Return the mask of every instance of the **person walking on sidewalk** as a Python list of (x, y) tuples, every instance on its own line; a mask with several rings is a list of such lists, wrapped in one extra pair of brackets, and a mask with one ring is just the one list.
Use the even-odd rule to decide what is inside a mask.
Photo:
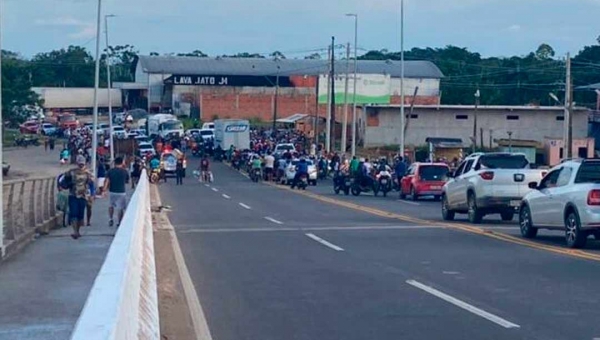
[(62, 180), (62, 187), (68, 188), (69, 192), (68, 204), (69, 208), (69, 215), (70, 223), (74, 232), (70, 235), (74, 239), (81, 237), (80, 230), (84, 222), (85, 209), (88, 203), (89, 187), (90, 183), (93, 183), (92, 175), (86, 169), (86, 162), (85, 157), (79, 155), (76, 160), (77, 164), (77, 168), (66, 173)]
[(108, 213), (109, 211), (109, 225), (111, 228), (114, 224), (114, 220), (113, 218), (115, 209), (118, 210), (118, 217), (117, 226), (119, 226), (123, 217), (127, 205), (126, 184), (129, 180), (129, 172), (124, 167), (123, 158), (117, 157), (114, 163), (114, 167), (108, 171), (105, 182), (104, 191), (109, 193), (109, 197), (110, 203)]

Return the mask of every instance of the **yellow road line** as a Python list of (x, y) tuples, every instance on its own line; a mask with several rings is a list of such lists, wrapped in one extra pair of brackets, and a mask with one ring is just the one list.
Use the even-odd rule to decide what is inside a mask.
[(405, 215), (393, 213), (386, 211), (340, 200), (305, 191), (294, 190), (288, 187), (284, 187), (268, 182), (264, 183), (282, 190), (286, 190), (324, 202), (375, 215), (382, 217), (400, 220), (407, 222), (436, 226), (453, 230), (458, 230), (491, 238), (540, 250), (548, 251), (553, 253), (600, 262), (600, 254), (596, 254), (579, 250), (567, 249), (555, 246), (542, 244), (531, 241), (510, 235), (487, 230), (474, 226), (458, 223), (448, 223), (426, 220), (412, 217)]

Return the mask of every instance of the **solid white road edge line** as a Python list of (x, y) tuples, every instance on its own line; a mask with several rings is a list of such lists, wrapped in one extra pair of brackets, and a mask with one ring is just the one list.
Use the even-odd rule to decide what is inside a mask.
[(212, 191), (216, 192), (220, 191), (216, 188), (212, 188)]
[[(169, 231), (170, 235), (171, 243), (182, 284), (187, 304), (190, 312), (195, 334), (197, 340), (212, 340), (212, 336), (201, 304), (187, 266), (174, 228), (169, 219), (165, 215), (165, 223), (168, 225), (164, 228)], [(162, 205), (161, 199), (157, 188), (154, 188), (159, 205)]]
[(222, 194), (222, 197), (226, 199), (231, 199), (231, 197), (225, 194)]
[(414, 280), (407, 280), (406, 283), (412, 286), (422, 290), (456, 306), (488, 320), (501, 326), (505, 328), (520, 328), (520, 326), (511, 322), (501, 318), (453, 297), (435, 289), (431, 287), (418, 282)]
[(250, 210), (251, 208), (251, 207), (243, 203), (239, 203), (240, 206), (246, 209)]
[(267, 217), (269, 216), (265, 217), (265, 219), (276, 224), (280, 224), (279, 225), (283, 224), (283, 222), (277, 220), (271, 217)]
[(344, 251), (344, 249), (325, 240), (311, 233), (304, 234), (314, 240), (334, 250), (339, 251)]

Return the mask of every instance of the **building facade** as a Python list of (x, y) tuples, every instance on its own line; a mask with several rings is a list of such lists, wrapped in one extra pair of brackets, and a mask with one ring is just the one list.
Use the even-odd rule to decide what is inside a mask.
[[(485, 147), (498, 147), (497, 141), (510, 138), (514, 140), (529, 140), (544, 144), (547, 139), (562, 139), (564, 122), (564, 109), (560, 107), (506, 106), (470, 106), (441, 105), (437, 106), (429, 106), (415, 105), (412, 114), (407, 106), (406, 111), (406, 120), (407, 124), (405, 140), (406, 145), (417, 146), (426, 145), (426, 138), (458, 138), (462, 140), (465, 147), (472, 145), (471, 139), (473, 135), (475, 116), (477, 116), (477, 145)], [(359, 131), (365, 147), (375, 147), (387, 145), (400, 145), (400, 106), (391, 106), (366, 106), (361, 109)], [(585, 139), (588, 134), (588, 110), (583, 108), (574, 108), (572, 122), (573, 139)]]
[[(215, 118), (239, 118), (272, 121), (275, 114), (279, 118), (298, 113), (324, 116), (327, 110), (326, 105), (317, 103), (319, 76), (328, 73), (328, 62), (323, 60), (271, 59), (249, 58), (216, 58), (140, 56), (136, 68), (135, 89), (146, 88), (140, 93), (147, 98), (147, 109), (151, 112), (158, 112), (170, 109), (177, 114), (199, 117), (204, 120), (211, 120)], [(406, 80), (404, 88), (408, 103), (416, 86), (420, 87), (415, 103), (426, 105), (439, 104), (439, 84), (443, 74), (433, 63), (425, 61), (407, 61), (405, 65)], [(358, 61), (358, 74), (390, 75), (390, 104), (400, 103), (400, 75), (401, 63), (390, 61)], [(346, 63), (338, 61), (335, 66), (337, 75), (344, 73)], [(335, 119), (340, 122), (343, 105), (337, 105)], [(122, 84), (124, 91), (128, 85)]]

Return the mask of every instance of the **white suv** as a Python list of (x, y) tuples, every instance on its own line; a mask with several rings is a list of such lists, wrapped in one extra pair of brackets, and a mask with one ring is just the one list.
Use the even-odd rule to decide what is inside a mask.
[(577, 248), (584, 247), (588, 236), (592, 235), (600, 241), (600, 160), (576, 160), (566, 161), (550, 170), (541, 182), (533, 182), (529, 184), (533, 191), (524, 197), (519, 216), (520, 231), (523, 237), (532, 238), (536, 236), (539, 229), (546, 229), (565, 230), (566, 245), (570, 248)]
[(442, 215), (445, 220), (453, 220), (456, 213), (463, 213), (468, 214), (468, 218), (471, 223), (477, 224), (481, 223), (484, 216), (491, 214), (500, 214), (504, 221), (512, 220), (515, 212), (519, 209), (523, 197), (533, 189), (528, 188), (528, 183), (541, 180), (544, 170), (532, 170), (524, 154), (516, 153), (477, 153), (469, 156), (463, 161), (442, 189)]

